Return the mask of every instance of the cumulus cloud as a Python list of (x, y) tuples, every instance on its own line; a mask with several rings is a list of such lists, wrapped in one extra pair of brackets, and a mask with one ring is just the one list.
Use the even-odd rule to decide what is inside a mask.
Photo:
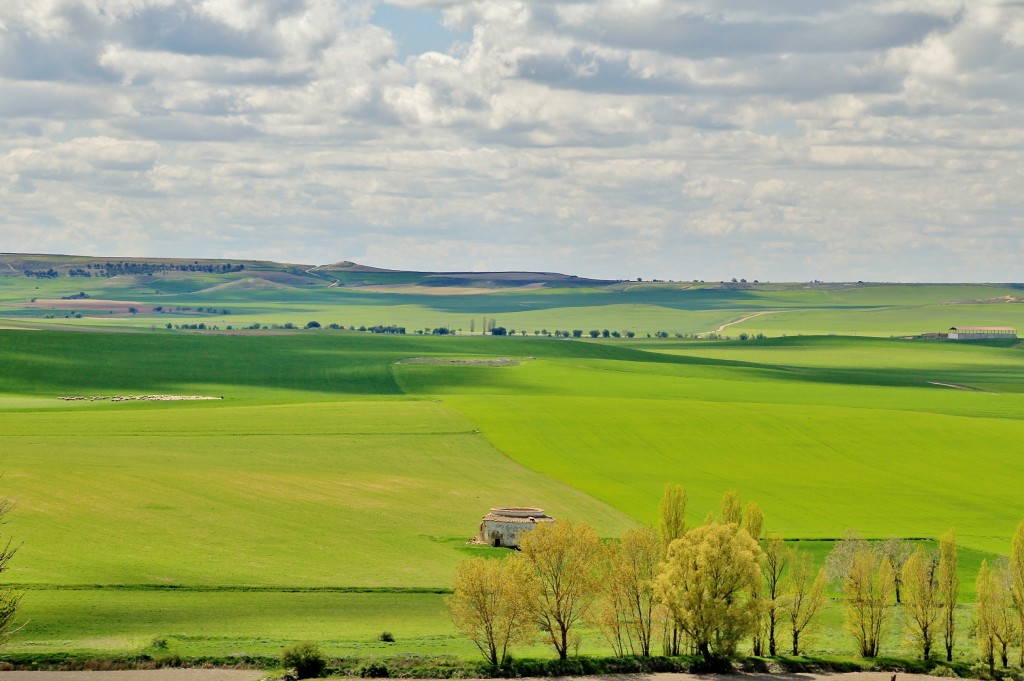
[[(6, 250), (271, 257), (294, 261), (362, 260), (380, 266), (430, 268), (534, 268), (600, 276), (798, 278), (976, 280), (979, 270), (962, 252), (989, 262), (988, 279), (1020, 278), (1012, 257), (1024, 244), (1020, 149), (1024, 139), (1024, 7), (1014, 0), (691, 0), (389, 0), (390, 13), (372, 0), (13, 0), (0, 6), (0, 189)], [(402, 11), (427, 23), (424, 40), (396, 37), (386, 20)]]

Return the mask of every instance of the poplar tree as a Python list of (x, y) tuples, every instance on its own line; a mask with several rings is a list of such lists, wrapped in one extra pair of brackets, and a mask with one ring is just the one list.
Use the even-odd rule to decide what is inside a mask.
[(529, 591), (528, 578), (521, 568), (521, 562), (517, 557), (501, 561), (475, 557), (457, 565), (452, 594), (445, 599), (451, 618), (457, 629), (472, 641), (489, 664), (497, 666), (506, 662), (510, 645), (529, 642), (536, 628), (529, 609)]
[(881, 641), (886, 632), (891, 613), (890, 601), (894, 588), (892, 563), (883, 555), (879, 560), (870, 550), (862, 549), (853, 555), (848, 574), (844, 583), (844, 599), (846, 628), (854, 637), (858, 644), (861, 656), (867, 658), (878, 657)]
[(541, 524), (522, 536), (519, 548), (535, 586), (531, 591), (531, 609), (536, 622), (561, 659), (566, 659), (570, 648), (575, 646), (579, 638), (577, 630), (584, 618), (588, 616), (597, 596), (599, 584), (597, 564), (601, 541), (593, 528), (584, 524), (575, 524), (568, 520), (559, 520), (554, 522)]
[[(763, 603), (757, 609), (758, 619), (752, 639), (752, 655), (757, 656), (763, 656), (765, 643), (764, 636), (764, 608), (761, 592), (765, 584), (759, 584), (758, 588), (752, 593), (752, 597)], [(748, 533), (756, 542), (760, 542), (763, 529), (763, 515), (759, 506), (754, 502), (750, 502), (745, 506), (744, 519), (744, 525)]]
[(770, 535), (764, 545), (764, 560), (762, 564), (762, 573), (764, 582), (763, 603), (763, 612), (768, 642), (768, 654), (774, 657), (777, 653), (777, 643), (776, 632), (784, 613), (783, 576), (792, 556), (792, 551), (786, 547), (784, 540), (780, 535)]
[(940, 538), (940, 550), (938, 574), (939, 594), (943, 609), (942, 616), (942, 621), (947, 661), (952, 662), (955, 637), (955, 611), (959, 596), (959, 580), (956, 531), (952, 528)]
[[(668, 484), (665, 488), (659, 507), (659, 523), (662, 546), (662, 560), (667, 556), (669, 547), (673, 541), (682, 537), (686, 531), (686, 523), (685, 516), (688, 500), (688, 496), (684, 486), (677, 484)], [(669, 656), (678, 656), (681, 652), (682, 629), (670, 610), (664, 621), (663, 641), (664, 653)]]
[(801, 636), (809, 632), (815, 617), (825, 603), (825, 588), (827, 584), (827, 574), (824, 568), (819, 569), (815, 576), (813, 565), (813, 559), (807, 552), (797, 551), (793, 554), (789, 575), (789, 593), (784, 602), (790, 625), (792, 637), (792, 652), (794, 656), (800, 655)]
[(684, 486), (677, 484), (668, 484), (665, 488), (659, 507), (659, 525), (663, 547), (666, 554), (668, 545), (673, 541), (683, 536), (686, 530), (685, 514), (688, 501), (688, 496)]
[(919, 546), (902, 567), (903, 603), (906, 615), (905, 622), (908, 637), (920, 646), (923, 660), (929, 659), (939, 624), (941, 612), (941, 604), (939, 591), (938, 558)]
[(1012, 601), (1015, 607), (1018, 618), (1018, 629), (1021, 633), (1020, 667), (1024, 668), (1024, 519), (1017, 526), (1012, 542), (1009, 566), (1010, 578), (1010, 590)]
[(994, 626), (996, 605), (995, 601), (996, 595), (995, 577), (988, 567), (987, 560), (983, 560), (976, 579), (976, 597), (975, 610), (976, 636), (982, 661), (989, 666), (989, 674), (994, 674), (995, 664), (995, 641)]
[(596, 623), (619, 657), (628, 654), (645, 657), (650, 656), (653, 633), (654, 614), (656, 603), (653, 584), (662, 556), (659, 534), (650, 527), (637, 527), (626, 532), (620, 542), (608, 545), (605, 549), (602, 584), (605, 597), (598, 614)]
[(734, 654), (739, 641), (753, 633), (757, 620), (758, 602), (751, 597), (761, 578), (760, 565), (762, 558), (760, 548), (747, 532), (732, 524), (712, 523), (691, 530), (671, 544), (664, 568), (655, 581), (655, 593), (670, 609), (683, 630), (693, 641), (698, 651), (706, 661), (716, 657), (725, 658)]
[(994, 606), (992, 625), (992, 634), (999, 648), (1001, 664), (1004, 669), (1009, 666), (1009, 647), (1018, 641), (1020, 633), (1017, 614), (1013, 607), (1010, 589), (1010, 576), (1008, 566), (1003, 566), (992, 571), (994, 582), (994, 593), (993, 598)]
[(894, 587), (895, 603), (900, 605), (902, 593), (902, 569), (907, 560), (909, 559), (914, 550), (913, 546), (907, 540), (896, 538), (891, 538), (884, 541), (881, 546), (879, 551), (881, 555), (888, 557), (893, 567)]
[(745, 522), (744, 526), (750, 536), (756, 541), (760, 541), (762, 537), (763, 527), (763, 514), (758, 504), (754, 502), (751, 502), (746, 505), (745, 514)]
[(727, 524), (732, 523), (741, 528), (743, 520), (741, 503), (737, 491), (727, 491), (723, 496), (721, 504), (721, 522)]

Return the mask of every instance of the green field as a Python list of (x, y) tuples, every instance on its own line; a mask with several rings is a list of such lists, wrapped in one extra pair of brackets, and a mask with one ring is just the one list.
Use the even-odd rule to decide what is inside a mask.
[[(767, 529), (794, 539), (832, 539), (853, 528), (869, 537), (931, 538), (956, 525), (964, 548), (964, 595), (969, 596), (980, 557), (1006, 553), (1012, 529), (1024, 514), (1017, 446), (1024, 436), (1024, 358), (1017, 347), (831, 337), (724, 343), (558, 341), (552, 339), (388, 337), (326, 332), (279, 335), (225, 335), (0, 331), (4, 491), (19, 503), (6, 531), (25, 542), (7, 578), (28, 587), (23, 613), (29, 621), (10, 644), (10, 650), (144, 651), (158, 637), (180, 654), (274, 653), (289, 641), (314, 638), (339, 655), (439, 654), (473, 657), (473, 648), (453, 634), (441, 596), (459, 559), (494, 550), (465, 547), (482, 514), (495, 505), (536, 504), (557, 516), (589, 521), (610, 538), (636, 522), (653, 522), (663, 484), (679, 480), (689, 489), (691, 521), (698, 522), (730, 488), (765, 508)], [(222, 395), (222, 402), (64, 402), (58, 396), (130, 394)], [(410, 357), (522, 358), (516, 367), (398, 362)], [(835, 630), (819, 637), (822, 650), (848, 652), (849, 641)], [(803, 542), (822, 560), (830, 541)], [(397, 634), (395, 645), (374, 640), (383, 629)], [(940, 387), (935, 381), (981, 388), (975, 391)], [(584, 648), (600, 652), (601, 641), (591, 634)]]
[[(823, 560), (834, 540), (851, 528), (870, 538), (902, 537), (930, 541), (954, 525), (960, 534), (964, 599), (972, 599), (974, 576), (982, 558), (1007, 554), (1012, 531), (1024, 514), (1019, 443), (1024, 442), (1024, 355), (1015, 342), (965, 343), (899, 338), (961, 325), (1014, 325), (1023, 316), (1014, 285), (653, 284), (573, 282), (518, 289), (478, 282), (443, 294), (425, 273), (306, 272), (304, 267), (249, 262), (246, 272), (42, 279), (0, 276), (0, 491), (18, 502), (3, 531), (23, 544), (5, 579), (25, 587), (24, 625), (7, 647), (12, 651), (156, 652), (154, 638), (181, 655), (275, 654), (292, 641), (315, 638), (332, 654), (362, 656), (413, 654), (474, 657), (472, 645), (455, 635), (442, 604), (455, 564), (470, 555), (508, 555), (465, 544), (491, 506), (523, 504), (592, 524), (608, 539), (638, 523), (653, 523), (664, 484), (679, 481), (689, 489), (691, 522), (700, 522), (728, 489), (762, 505), (768, 531), (781, 533)], [(315, 321), (325, 325), (403, 324), (410, 336), (382, 336), (345, 330), (237, 332), (238, 327)], [(811, 652), (852, 654), (833, 603)], [(128, 394), (205, 395), (224, 399), (204, 402), (62, 401), (59, 397)], [(634, 330), (634, 339), (556, 340), (533, 332), (575, 329)], [(29, 307), (32, 299), (56, 300), (87, 290), (91, 307), (79, 318), (68, 308)], [(717, 332), (722, 335), (765, 333), (763, 340), (704, 342), (675, 337)], [(528, 333), (524, 338), (481, 336), (484, 318)], [(456, 338), (411, 335), (435, 325), (463, 330)], [(509, 367), (444, 361), (500, 358), (520, 360)], [(607, 651), (593, 631), (584, 639), (584, 651)], [(164, 328), (202, 321), (206, 332)], [(366, 289), (364, 285), (405, 285), (399, 292)], [(397, 637), (393, 645), (376, 640), (385, 629)], [(64, 268), (85, 260), (53, 261)], [(521, 654), (549, 654), (539, 646)]]
[[(219, 329), (293, 324), (301, 327), (310, 321), (347, 326), (399, 325), (411, 332), (446, 326), (462, 334), (481, 333), (486, 319), (527, 334), (573, 329), (630, 331), (642, 338), (662, 332), (671, 336), (705, 334), (827, 335), (832, 334), (886, 337), (941, 332), (953, 325), (1024, 326), (1024, 296), (1018, 284), (936, 284), (681, 282), (597, 282), (560, 275), (529, 275), (509, 284), (501, 274), (456, 275), (409, 272), (366, 272), (246, 260), (246, 270), (223, 273), (167, 271), (99, 277), (66, 276), (73, 269), (110, 259), (61, 256), (0, 255), (0, 317), (15, 325), (153, 329), (173, 325), (202, 323)], [(60, 273), (54, 279), (18, 276), (22, 272), (49, 268)], [(104, 300), (128, 302), (137, 312), (128, 313), (129, 305), (103, 305)], [(63, 300), (85, 293), (86, 301)]]

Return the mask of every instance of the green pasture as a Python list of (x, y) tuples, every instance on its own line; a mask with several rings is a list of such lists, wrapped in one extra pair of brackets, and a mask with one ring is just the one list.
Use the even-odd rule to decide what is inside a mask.
[(1017, 303), (981, 304), (962, 303), (958, 304), (929, 304), (918, 306), (872, 307), (864, 309), (801, 309), (772, 311), (729, 326), (723, 333), (735, 338), (741, 333), (755, 334), (762, 333), (769, 336), (834, 334), (849, 336), (906, 336), (927, 333), (943, 333), (952, 326), (1009, 326), (1024, 330), (1024, 305)]
[[(335, 278), (328, 272), (307, 273), (289, 266), (268, 264), (229, 274), (167, 272), (152, 276), (30, 278), (15, 276), (0, 276), (0, 318), (36, 325), (163, 329), (165, 325), (202, 323), (222, 329), (259, 325), (305, 324), (310, 321), (347, 326), (398, 325), (411, 331), (447, 327), (468, 335), (472, 327), (480, 334), (485, 318), (516, 331), (591, 330), (631, 331), (641, 337), (666, 331), (670, 336), (718, 332), (729, 335), (764, 333), (771, 336), (837, 334), (887, 337), (942, 331), (952, 325), (1024, 325), (1024, 306), (1017, 302), (1022, 290), (1019, 285), (944, 284), (661, 284), (626, 282), (603, 286), (497, 290), (480, 289), (472, 294), (435, 285), (406, 288), (400, 292), (372, 291), (349, 285), (328, 287)], [(62, 301), (59, 309), (24, 307), (31, 300), (59, 299), (84, 292), (92, 299), (137, 302), (141, 312), (131, 315)], [(351, 284), (383, 278), (406, 284), (435, 282), (425, 273), (348, 273), (340, 276)], [(147, 306), (162, 306), (164, 312), (146, 312)]]
[[(979, 560), (1007, 554), (1013, 528), (1024, 515), (1024, 476), (1017, 461), (1024, 430), (1024, 354), (1009, 344), (970, 344), (841, 337), (790, 337), (751, 342), (573, 341), (534, 338), (388, 337), (349, 333), (229, 334), (0, 331), (0, 446), (3, 492), (18, 504), (4, 531), (24, 543), (6, 578), (27, 588), (23, 613), (29, 622), (11, 643), (12, 650), (144, 650), (159, 637), (177, 654), (269, 653), (294, 640), (313, 638), (338, 655), (445, 654), (472, 658), (473, 648), (454, 635), (441, 601), (455, 565), (468, 555), (505, 555), (464, 545), (489, 507), (524, 503), (592, 524), (608, 539), (638, 522), (653, 522), (664, 484), (678, 481), (689, 489), (691, 523), (716, 510), (723, 491), (735, 489), (764, 508), (767, 531), (780, 533), (823, 558), (833, 540), (851, 528), (870, 538), (903, 537), (933, 539), (955, 525), (962, 545), (962, 582), (969, 601)], [(153, 394), (223, 396), (211, 402), (65, 402), (59, 396)], [(835, 627), (821, 634), (818, 651), (851, 652), (849, 641)], [(515, 366), (451, 364), (445, 359), (518, 358)], [(583, 647), (596, 652), (605, 648), (592, 632)], [(399, 642), (385, 645), (375, 638), (385, 629)], [(835, 607), (825, 620), (840, 621)]]
[(606, 534), (613, 535), (629, 525), (627, 517), (575, 490), (526, 469), (497, 453), (463, 416), (440, 402), (387, 400), (209, 408), (109, 405), (105, 407), (8, 413), (4, 420), (4, 486), (19, 503), (14, 526), (26, 542), (9, 574), (11, 581), (32, 584), (269, 585), (279, 587), (376, 586), (401, 587), (445, 587), (456, 563), (467, 555), (462, 547), (490, 506), (534, 501), (562, 515), (586, 514)]

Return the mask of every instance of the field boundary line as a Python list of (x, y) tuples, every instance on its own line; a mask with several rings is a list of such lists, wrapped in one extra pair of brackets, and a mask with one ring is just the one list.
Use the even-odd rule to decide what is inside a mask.
[(451, 594), (451, 589), (447, 587), (370, 587), (348, 586), (283, 586), (261, 585), (190, 585), (168, 584), (54, 584), (27, 583), (10, 585), (16, 589), (31, 591), (152, 591), (175, 592), (253, 592), (276, 593), (351, 593), (382, 594)]

